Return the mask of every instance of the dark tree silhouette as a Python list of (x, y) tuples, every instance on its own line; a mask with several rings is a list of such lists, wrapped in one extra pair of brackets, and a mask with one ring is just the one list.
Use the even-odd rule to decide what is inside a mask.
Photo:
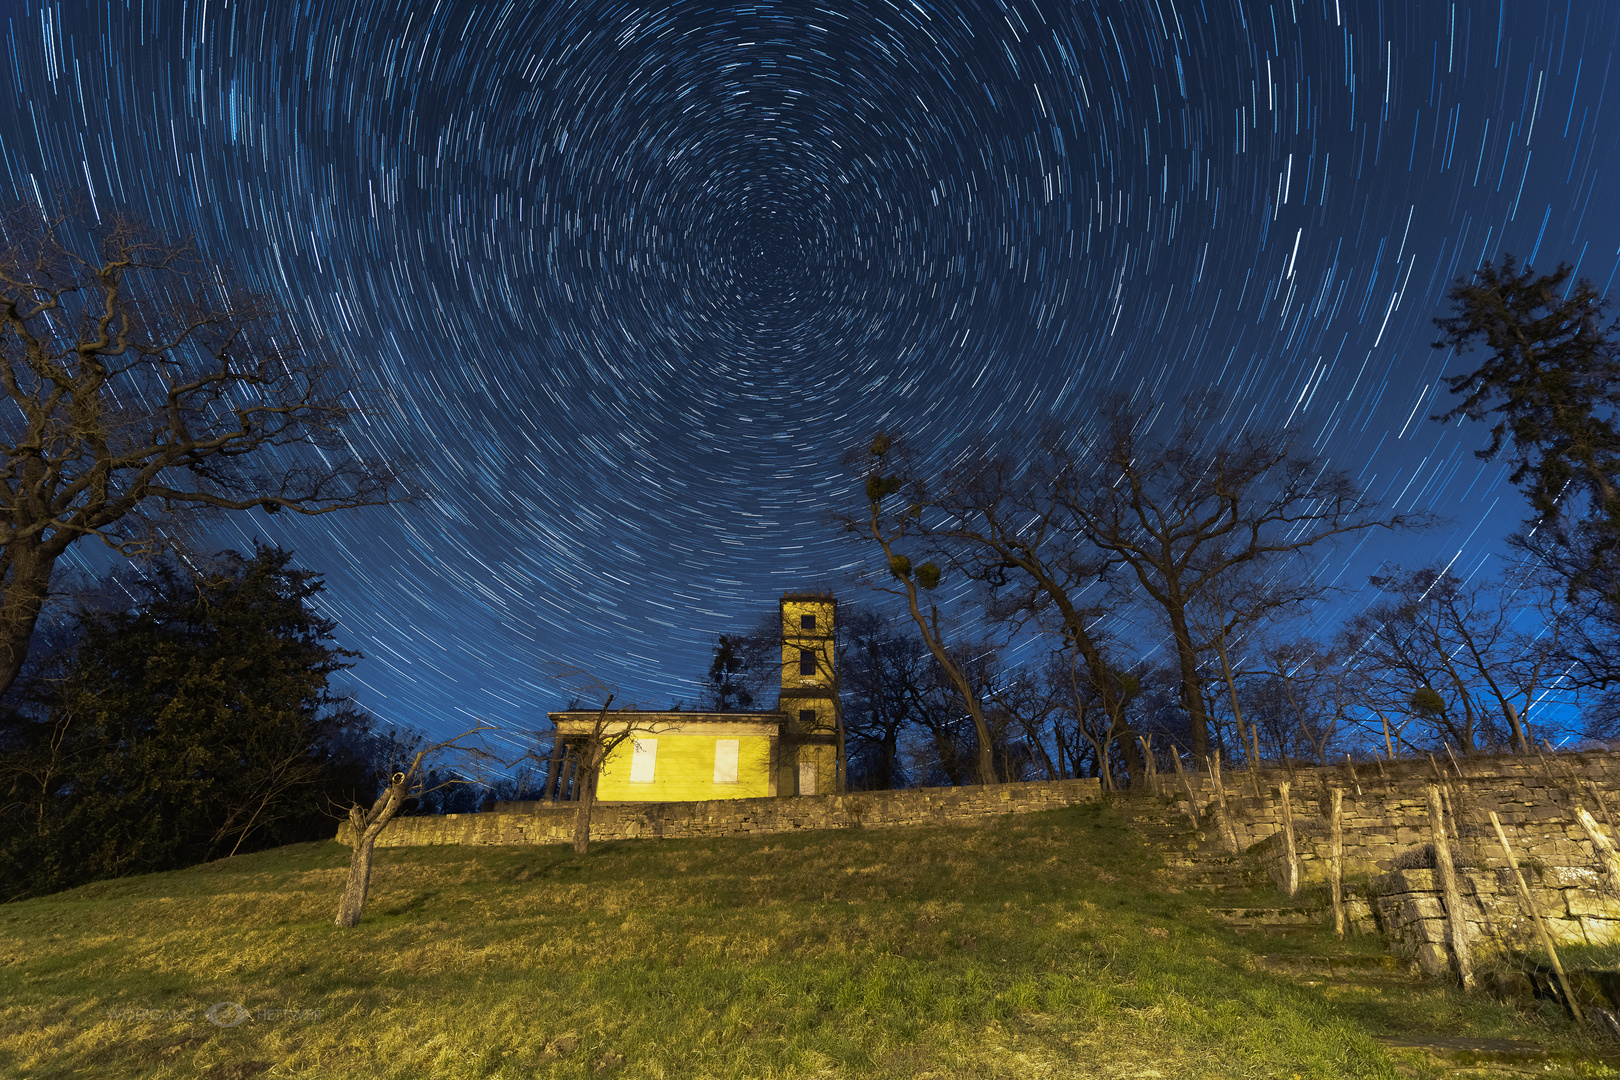
[(1620, 501), (1616, 478), (1620, 470), (1620, 433), (1615, 426), (1615, 409), (1620, 406), (1620, 346), (1614, 337), (1619, 324), (1604, 325), (1605, 300), (1585, 278), (1567, 287), (1572, 269), (1562, 264), (1551, 274), (1538, 276), (1508, 255), (1499, 266), (1486, 261), (1469, 281), (1460, 281), (1450, 292), (1454, 315), (1434, 320), (1444, 334), (1436, 346), (1465, 352), (1482, 345), (1490, 355), (1477, 369), (1446, 378), (1450, 390), (1464, 399), (1436, 420), (1444, 422), (1461, 417), (1491, 422), (1490, 441), (1476, 456), (1492, 460), (1506, 449), (1514, 467), (1512, 482), (1522, 485), (1540, 523), (1557, 523), (1575, 493), (1587, 496), (1591, 516), (1601, 522), (1611, 549), (1620, 532)]
[(263, 846), (329, 835), (328, 801), (374, 792), (368, 719), (351, 704), (328, 693), (328, 679), (356, 655), (330, 642), (335, 625), (312, 606), (323, 585), (318, 575), (294, 567), (288, 552), (260, 546), (251, 557), (228, 552), (206, 571), (171, 559), (157, 563), (145, 579), (129, 579), (122, 607), (82, 613), (55, 670), (31, 672), (27, 690), (0, 719), (0, 877), (20, 891), (51, 891), (98, 878), (173, 868)]
[(714, 656), (705, 681), (707, 705), (716, 711), (748, 710), (752, 705), (755, 698), (747, 680), (749, 667), (741, 639), (721, 634), (714, 649)]
[(389, 502), (398, 481), (389, 466), (355, 456), (343, 434), (356, 400), (334, 361), (302, 339), (267, 298), (230, 286), (188, 241), (167, 241), (120, 217), (89, 228), (71, 212), (45, 216), (31, 206), (0, 215), (0, 394), (0, 512), (0, 693), (11, 686), (23, 664), (59, 558), (76, 542), (91, 536), (128, 555), (173, 545), (200, 515), (255, 508), (311, 514)]
[(1104, 404), (1104, 433), (1065, 455), (1060, 469), (1069, 486), (1060, 498), (1072, 531), (1127, 568), (1169, 625), (1195, 759), (1203, 763), (1211, 749), (1209, 715), (1193, 618), (1194, 606), (1232, 575), (1269, 567), (1280, 573), (1306, 575), (1305, 559), (1311, 551), (1340, 537), (1377, 528), (1404, 529), (1428, 523), (1424, 514), (1385, 514), (1342, 472), (1299, 450), (1292, 432), (1251, 430), (1223, 437), (1216, 434), (1215, 400), (1189, 401), (1177, 428), (1163, 440), (1146, 437), (1150, 413), (1117, 398)]
[[(902, 440), (880, 432), (863, 451), (851, 454), (846, 461), (863, 479), (865, 505), (859, 510), (835, 519), (846, 533), (875, 541), (883, 555), (884, 569), (867, 580), (875, 590), (902, 598), (920, 635), (949, 684), (960, 694), (974, 728), (976, 739), (976, 773), (980, 785), (998, 782), (993, 757), (994, 741), (986, 719), (982, 698), (962, 657), (954, 655), (943, 628), (938, 604), (928, 597), (941, 584), (942, 570), (932, 561), (915, 566), (904, 548), (926, 534), (918, 522), (925, 496), (920, 481), (911, 475), (911, 457)], [(887, 512), (883, 504), (887, 497), (905, 492), (910, 506), (898, 513)]]

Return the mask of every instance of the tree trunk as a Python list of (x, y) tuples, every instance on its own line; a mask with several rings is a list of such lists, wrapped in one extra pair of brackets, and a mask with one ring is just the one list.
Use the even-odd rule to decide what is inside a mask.
[(357, 837), (345, 889), (341, 899), (336, 921), (338, 928), (351, 928), (358, 924), (368, 893), (373, 861), (374, 846), (376, 837), (368, 831)]
[(573, 847), (576, 855), (583, 856), (588, 853), (592, 812), (596, 794), (596, 784), (603, 754), (599, 744), (589, 747), (577, 773), (576, 790), (578, 801), (576, 816)]
[(1502, 706), (1506, 717), (1509, 722), (1516, 752), (1526, 756), (1530, 753), (1530, 747), (1528, 742), (1516, 708), (1511, 701), (1502, 700)]
[[(917, 586), (910, 576), (901, 576), (906, 589), (910, 615), (920, 631), (925, 644), (964, 700), (976, 731), (978, 781), (982, 786), (996, 783), (991, 738), (981, 705), (968, 677), (950, 657), (938, 632), (939, 613), (936, 607), (931, 607), (932, 623), (920, 610)], [(893, 566), (894, 557), (889, 545), (880, 539), (885, 555)], [(876, 508), (874, 503), (873, 535), (877, 537)]]
[[(1228, 690), (1239, 752), (1245, 751), (1244, 727), (1238, 690), (1230, 663), (1228, 646), (1224, 628), (1218, 626), (1216, 640), (1223, 679)], [(1252, 756), (1246, 753), (1249, 758), (1250, 773), (1254, 784), (1256, 799), (1260, 798), (1257, 772), (1256, 753)], [(1250, 724), (1251, 731), (1254, 725)]]
[(560, 743), (555, 742), (552, 751), (548, 758), (545, 778), (540, 801), (545, 802), (554, 801), (555, 793), (554, 789), (557, 782), (557, 776), (563, 751)]
[(1170, 618), (1178, 655), (1184, 702), (1188, 714), (1194, 761), (1206, 761), (1210, 753), (1208, 717), (1204, 707), (1200, 681), (1197, 672), (1197, 657), (1183, 612), (1171, 611)]
[(51, 575), (58, 554), (19, 540), (6, 553), (6, 563), (3, 583), (4, 595), (0, 602), (0, 695), (4, 694), (16, 680), (26, 660), (37, 622), (48, 595)]
[(351, 806), (350, 821), (356, 838), (347, 882), (339, 907), (335, 924), (340, 928), (351, 928), (358, 924), (369, 890), (375, 843), (403, 801), (406, 779), (402, 774), (395, 774), (395, 779), (367, 812), (357, 805)]
[(882, 778), (882, 788), (888, 790), (895, 788), (895, 778), (897, 773), (898, 753), (898, 728), (886, 728), (882, 744), (884, 774)]

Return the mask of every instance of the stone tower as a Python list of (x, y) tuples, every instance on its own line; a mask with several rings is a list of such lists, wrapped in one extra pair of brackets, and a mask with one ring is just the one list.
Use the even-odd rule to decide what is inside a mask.
[(783, 794), (840, 794), (843, 785), (839, 767), (837, 737), (838, 682), (834, 651), (837, 602), (831, 593), (788, 592), (780, 600), (782, 635), (782, 678), (778, 709), (788, 716), (782, 739), (777, 791)]

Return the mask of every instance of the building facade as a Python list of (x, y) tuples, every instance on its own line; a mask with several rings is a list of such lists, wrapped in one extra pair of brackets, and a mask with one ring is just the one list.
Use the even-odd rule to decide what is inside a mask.
[(599, 800), (618, 802), (688, 801), (836, 793), (842, 788), (835, 640), (837, 601), (830, 593), (789, 592), (780, 599), (781, 651), (780, 690), (776, 710), (758, 712), (618, 711), (572, 710), (549, 713), (561, 741), (579, 747), (600, 727), (602, 736), (613, 745), (603, 764), (595, 795)]

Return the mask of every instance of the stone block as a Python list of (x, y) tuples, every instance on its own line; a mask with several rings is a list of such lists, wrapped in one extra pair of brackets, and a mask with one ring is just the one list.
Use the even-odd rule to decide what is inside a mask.
[(1577, 919), (1549, 918), (1545, 920), (1549, 934), (1557, 945), (1583, 945), (1588, 943), (1581, 921)]
[(1620, 943), (1620, 920), (1609, 918), (1601, 918), (1583, 916), (1579, 919), (1588, 943), (1596, 945)]
[(1583, 889), (1571, 889), (1566, 892), (1564, 898), (1564, 907), (1571, 916), (1596, 918), (1602, 920), (1620, 920), (1620, 901), (1603, 895), (1590, 892)]
[(1450, 971), (1450, 953), (1442, 943), (1428, 942), (1419, 947), (1416, 958), (1423, 971), (1430, 976), (1441, 976)]

